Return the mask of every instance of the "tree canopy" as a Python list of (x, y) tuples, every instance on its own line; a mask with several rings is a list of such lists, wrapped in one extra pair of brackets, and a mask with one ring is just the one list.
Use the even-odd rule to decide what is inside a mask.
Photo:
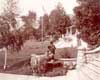
[(99, 37), (100, 39), (100, 1), (98, 0), (76, 0), (78, 1), (80, 5), (74, 8), (75, 15), (77, 20), (78, 20), (77, 23), (77, 28), (80, 30), (81, 34), (81, 38), (90, 44), (93, 45), (99, 44), (100, 42)]
[(67, 15), (63, 7), (61, 6), (63, 5), (58, 4), (56, 8), (53, 10), (52, 11), (50, 15), (50, 26), (52, 30), (52, 31), (57, 32), (59, 31), (61, 34), (65, 34), (66, 32), (66, 27), (69, 27), (71, 24), (69, 16)]

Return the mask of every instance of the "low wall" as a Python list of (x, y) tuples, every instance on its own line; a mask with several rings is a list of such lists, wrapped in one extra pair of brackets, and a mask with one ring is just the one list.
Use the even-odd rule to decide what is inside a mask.
[(56, 58), (76, 58), (77, 56), (77, 49), (75, 48), (58, 48), (60, 49), (56, 49), (55, 59)]

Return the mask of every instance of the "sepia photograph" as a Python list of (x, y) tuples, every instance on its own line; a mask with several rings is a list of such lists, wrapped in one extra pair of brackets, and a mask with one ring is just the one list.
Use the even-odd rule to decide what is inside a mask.
[(100, 0), (0, 0), (0, 80), (100, 80)]

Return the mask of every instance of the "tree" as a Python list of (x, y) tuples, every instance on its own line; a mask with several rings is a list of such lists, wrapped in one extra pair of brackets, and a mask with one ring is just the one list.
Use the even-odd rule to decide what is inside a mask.
[(81, 38), (87, 42), (92, 45), (96, 45), (96, 44), (100, 43), (99, 39), (100, 35), (100, 1), (98, 0), (76, 0), (78, 1), (80, 5), (74, 8), (75, 15), (77, 20), (78, 20), (77, 23), (77, 27), (81, 33), (80, 36), (81, 34)]
[(40, 24), (38, 31), (39, 29), (40, 34), (41, 32), (41, 37), (46, 37), (44, 36), (48, 35), (50, 27), (49, 19), (49, 15), (48, 14), (44, 14), (44, 15), (40, 17), (39, 22), (39, 26)]
[(36, 13), (31, 11), (29, 11), (28, 15), (24, 16), (21, 17), (24, 23), (25, 28), (24, 31), (24, 32), (28, 38), (26, 39), (29, 39), (29, 36), (33, 36), (34, 35), (35, 37), (36, 28), (35, 30), (34, 25), (36, 21)]
[(13, 13), (17, 13), (17, 12), (18, 7), (17, 6), (18, 0), (5, 0), (5, 2), (4, 13), (7, 14), (8, 13), (9, 14)]
[(58, 4), (56, 8), (51, 12), (49, 17), (50, 21), (49, 19), (50, 23), (50, 33), (52, 30), (53, 33), (60, 32), (61, 34), (65, 34), (66, 32), (66, 27), (70, 26), (71, 24), (70, 18), (69, 17), (64, 10), (64, 9), (61, 4)]
[(5, 19), (5, 20), (10, 26), (11, 27), (15, 29), (16, 27), (17, 22), (16, 19), (17, 14), (18, 16), (17, 10), (18, 12), (17, 7), (18, 9), (17, 5), (18, 1), (17, 3), (18, 0), (6, 0), (5, 2), (4, 13), (3, 11), (3, 16)]
[(9, 35), (11, 28), (15, 28), (16, 26), (16, 20), (15, 18), (16, 16), (15, 17), (16, 13), (15, 14), (16, 9), (17, 5), (16, 7), (16, 1), (14, 0), (5, 0), (6, 4), (5, 5), (3, 14), (1, 18), (0, 25), (0, 35), (2, 35), (0, 42), (0, 48), (2, 48), (3, 49), (5, 53), (4, 52), (5, 56), (4, 65), (4, 70), (6, 68), (7, 64), (7, 52), (8, 46), (12, 46), (11, 45), (9, 37), (10, 36), (12, 35)]
[(28, 15), (24, 16), (21, 17), (23, 21), (25, 26), (29, 27), (33, 27), (34, 22), (35, 24), (36, 18), (36, 13), (31, 11), (29, 11)]
[(44, 14), (43, 18), (43, 22), (42, 25), (43, 23), (44, 34), (48, 34), (48, 31), (50, 27), (49, 19), (49, 15), (48, 14)]
[(46, 36), (45, 35), (46, 32), (44, 32), (45, 30), (44, 31), (45, 28), (44, 27), (46, 22), (42, 22), (46, 20), (43, 20), (43, 16), (40, 16), (38, 23), (39, 21), (39, 28), (36, 30), (35, 37), (37, 40), (42, 40), (42, 38)]

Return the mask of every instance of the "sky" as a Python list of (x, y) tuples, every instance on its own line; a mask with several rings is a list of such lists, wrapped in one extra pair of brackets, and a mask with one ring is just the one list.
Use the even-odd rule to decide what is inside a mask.
[[(18, 7), (19, 7), (20, 15), (24, 15), (28, 14), (29, 9), (31, 11), (33, 11), (37, 13), (37, 16), (41, 16), (45, 13), (51, 14), (49, 13), (55, 8), (58, 3), (58, 2), (62, 3), (63, 7), (64, 7), (66, 12), (68, 13), (66, 14), (73, 14), (73, 8), (78, 5), (76, 2), (76, 0), (19, 0)], [(3, 0), (0, 0), (0, 11), (2, 11), (3, 4)]]

